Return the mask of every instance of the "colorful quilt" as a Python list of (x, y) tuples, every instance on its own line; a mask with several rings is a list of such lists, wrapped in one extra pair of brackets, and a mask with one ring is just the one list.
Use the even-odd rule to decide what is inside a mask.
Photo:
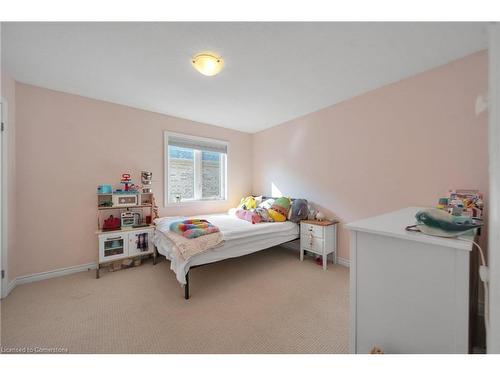
[(219, 228), (215, 226), (206, 220), (202, 219), (187, 219), (189, 220), (179, 221), (171, 223), (169, 229), (173, 232), (178, 234), (188, 239), (193, 239), (202, 236), (210, 234), (219, 232)]

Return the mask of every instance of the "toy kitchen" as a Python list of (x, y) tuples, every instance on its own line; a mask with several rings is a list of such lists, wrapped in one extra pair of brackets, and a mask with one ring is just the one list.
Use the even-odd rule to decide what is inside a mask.
[[(98, 264), (102, 265), (106, 263), (121, 261), (125, 262), (129, 259), (143, 255), (153, 254), (152, 238), (154, 229), (153, 221), (157, 216), (157, 209), (151, 187), (152, 172), (141, 171), (141, 185), (134, 184), (130, 173), (123, 173), (118, 186), (114, 190), (112, 185), (106, 184), (97, 186), (97, 211), (98, 229), (96, 233), (98, 235), (99, 249)], [(99, 266), (95, 277), (99, 277)]]

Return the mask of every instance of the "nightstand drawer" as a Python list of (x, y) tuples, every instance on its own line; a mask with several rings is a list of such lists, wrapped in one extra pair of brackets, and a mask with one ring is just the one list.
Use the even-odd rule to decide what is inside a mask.
[(301, 247), (305, 250), (313, 252), (322, 255), (323, 253), (324, 246), (324, 242), (323, 240), (316, 237), (310, 237), (309, 235), (302, 237), (301, 238)]
[(301, 223), (301, 236), (308, 237), (311, 232), (313, 236), (319, 238), (324, 238), (324, 228), (326, 228), (322, 226), (309, 224), (305, 223)]

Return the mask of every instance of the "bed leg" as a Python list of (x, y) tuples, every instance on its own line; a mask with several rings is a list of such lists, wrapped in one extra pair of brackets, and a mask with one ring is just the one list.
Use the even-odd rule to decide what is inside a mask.
[(157, 259), (157, 250), (155, 245), (153, 252), (153, 265), (156, 265)]
[(188, 273), (186, 275), (186, 284), (184, 286), (184, 297), (187, 301), (190, 298), (189, 293), (189, 270)]

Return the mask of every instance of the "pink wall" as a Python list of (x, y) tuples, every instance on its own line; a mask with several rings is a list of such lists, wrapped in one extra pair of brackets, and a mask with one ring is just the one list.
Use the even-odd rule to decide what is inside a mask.
[[(152, 170), (154, 182), (153, 188), (162, 215), (188, 214), (210, 212), (222, 212), (237, 204), (242, 196), (249, 194), (251, 186), (251, 135), (244, 133), (96, 100), (17, 83), (16, 88), (17, 120), (17, 188), (17, 258), (22, 260), (12, 266), (11, 277), (25, 275), (93, 262), (97, 259), (96, 220), (96, 188), (98, 184), (118, 182), (122, 173), (129, 172), (138, 180), (140, 170)], [(209, 137), (230, 141), (228, 169), (229, 197), (226, 203), (208, 203), (172, 208), (163, 208), (163, 130)]]
[(8, 212), (6, 223), (7, 235), (4, 239), (7, 250), (7, 264), (2, 266), (7, 272), (7, 280), (11, 281), (14, 276), (10, 271), (17, 263), (17, 255), (15, 250), (16, 242), (16, 227), (15, 223), (16, 217), (15, 205), (16, 195), (16, 167), (15, 148), (16, 144), (15, 140), (16, 120), (16, 92), (15, 88), (16, 84), (12, 77), (2, 70), (1, 73), (1, 93), (3, 105), (5, 126), (5, 131), (4, 136), (8, 139), (3, 145), (7, 148), (2, 156), (6, 156), (6, 171), (7, 183), (5, 187), (6, 203), (6, 212)]
[[(255, 134), (253, 141), (253, 193), (272, 194), (272, 183), (286, 196), (301, 197), (308, 199), (344, 223), (408, 206), (431, 206), (451, 188), (477, 188), (487, 193), (488, 187), (487, 128), (487, 114), (474, 115), (474, 105), (477, 94), (487, 94), (487, 52), (482, 51), (438, 68), (367, 93), (341, 103)], [(341, 228), (339, 256), (349, 258), (349, 234)]]

